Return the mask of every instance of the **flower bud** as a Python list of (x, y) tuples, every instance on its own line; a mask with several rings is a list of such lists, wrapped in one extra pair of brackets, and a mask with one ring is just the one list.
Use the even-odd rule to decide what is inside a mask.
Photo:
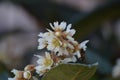
[(23, 69), (26, 71), (31, 71), (31, 72), (35, 70), (35, 65), (28, 65)]
[(19, 71), (15, 69), (14, 69), (10, 72), (13, 72), (16, 78), (23, 78), (23, 71)]
[(30, 79), (31, 78), (31, 74), (30, 71), (26, 71), (23, 73), (23, 77), (26, 79)]

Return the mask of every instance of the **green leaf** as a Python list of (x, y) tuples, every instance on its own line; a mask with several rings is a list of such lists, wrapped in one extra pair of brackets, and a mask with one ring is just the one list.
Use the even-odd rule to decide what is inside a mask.
[(50, 70), (47, 74), (43, 76), (42, 80), (88, 80), (95, 74), (97, 67), (98, 63), (96, 63), (92, 65), (77, 64), (61, 64), (58, 66)]

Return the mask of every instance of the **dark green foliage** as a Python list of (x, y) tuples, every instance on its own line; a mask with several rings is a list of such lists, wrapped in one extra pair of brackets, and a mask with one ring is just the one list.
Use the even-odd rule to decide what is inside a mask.
[(76, 64), (62, 64), (58, 66), (49, 71), (42, 79), (43, 80), (89, 80), (95, 73), (97, 68), (97, 64), (90, 65)]

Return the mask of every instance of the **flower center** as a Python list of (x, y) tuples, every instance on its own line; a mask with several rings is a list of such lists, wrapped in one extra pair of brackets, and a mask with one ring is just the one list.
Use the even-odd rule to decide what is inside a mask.
[(54, 62), (50, 59), (45, 59), (44, 65), (47, 66), (53, 65), (51, 64)]
[(55, 47), (61, 46), (60, 45), (60, 43), (57, 39), (53, 39), (52, 42)]
[(60, 31), (56, 31), (58, 32), (55, 32), (55, 35), (59, 37), (61, 36), (61, 32)]

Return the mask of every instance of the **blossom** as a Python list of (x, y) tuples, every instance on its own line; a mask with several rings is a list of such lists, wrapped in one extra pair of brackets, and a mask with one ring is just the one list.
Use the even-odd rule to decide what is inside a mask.
[(50, 24), (51, 28), (55, 31), (62, 31), (66, 29), (66, 33), (69, 33), (73, 35), (75, 34), (75, 30), (70, 28), (73, 26), (70, 24), (67, 26), (67, 23), (63, 21), (63, 23), (62, 21), (59, 25), (58, 22), (54, 22), (53, 24), (54, 24), (53, 26), (51, 22)]
[[(57, 38), (57, 40), (52, 39), (55, 41), (57, 41), (55, 42), (59, 45), (55, 48), (58, 48), (53, 51), (57, 52), (58, 50), (58, 56), (64, 55), (68, 55), (72, 53), (74, 53), (70, 51), (72, 50), (73, 52), (74, 47), (74, 45), (70, 43), (73, 42), (75, 43), (74, 38), (72, 37), (75, 33), (76, 31), (73, 29), (71, 29), (72, 25), (70, 24), (66, 25), (68, 24), (66, 22), (62, 22), (59, 24), (58, 22), (54, 22), (52, 26), (52, 23), (50, 23), (51, 28), (55, 31), (53, 31), (54, 34)], [(51, 44), (51, 42), (48, 43)], [(73, 40), (68, 40), (71, 39)], [(52, 48), (54, 48), (53, 46)], [(51, 46), (50, 47), (51, 49)]]
[(61, 31), (65, 29), (67, 24), (65, 23), (67, 22), (61, 22), (60, 24), (57, 22), (52, 23), (54, 24), (54, 26), (50, 23), (51, 28), (56, 31), (60, 30)]
[(51, 53), (45, 52), (45, 57), (37, 55), (34, 56), (36, 56), (40, 59), (37, 60), (38, 66), (35, 67), (36, 71), (39, 75), (43, 75), (46, 71), (47, 73), (47, 70), (50, 70), (53, 64), (53, 61), (50, 54)]
[(52, 26), (52, 23), (50, 23), (51, 28), (55, 31), (55, 35), (58, 36), (62, 35), (67, 36), (73, 36), (75, 33), (76, 32), (75, 29), (71, 29), (72, 25), (70, 24), (67, 25), (67, 23), (63, 21), (62, 23), (61, 21), (60, 25), (58, 22), (54, 22)]
[(42, 49), (46, 47), (49, 51), (55, 52), (58, 56), (64, 55), (68, 55), (73, 53), (74, 49), (74, 44), (77, 43), (72, 36), (74, 35), (76, 31), (73, 29), (71, 29), (72, 25), (70, 24), (66, 25), (68, 24), (66, 22), (62, 22), (59, 24), (58, 22), (54, 22), (52, 26), (52, 23), (50, 23), (51, 28), (55, 31), (51, 31), (50, 29), (47, 29), (48, 31), (49, 32), (41, 33), (39, 35), (40, 38), (38, 40), (39, 44), (38, 49)]
[(48, 44), (47, 49), (55, 52), (59, 51), (61, 47), (62, 43), (57, 37), (54, 36), (49, 39), (48, 40)]

